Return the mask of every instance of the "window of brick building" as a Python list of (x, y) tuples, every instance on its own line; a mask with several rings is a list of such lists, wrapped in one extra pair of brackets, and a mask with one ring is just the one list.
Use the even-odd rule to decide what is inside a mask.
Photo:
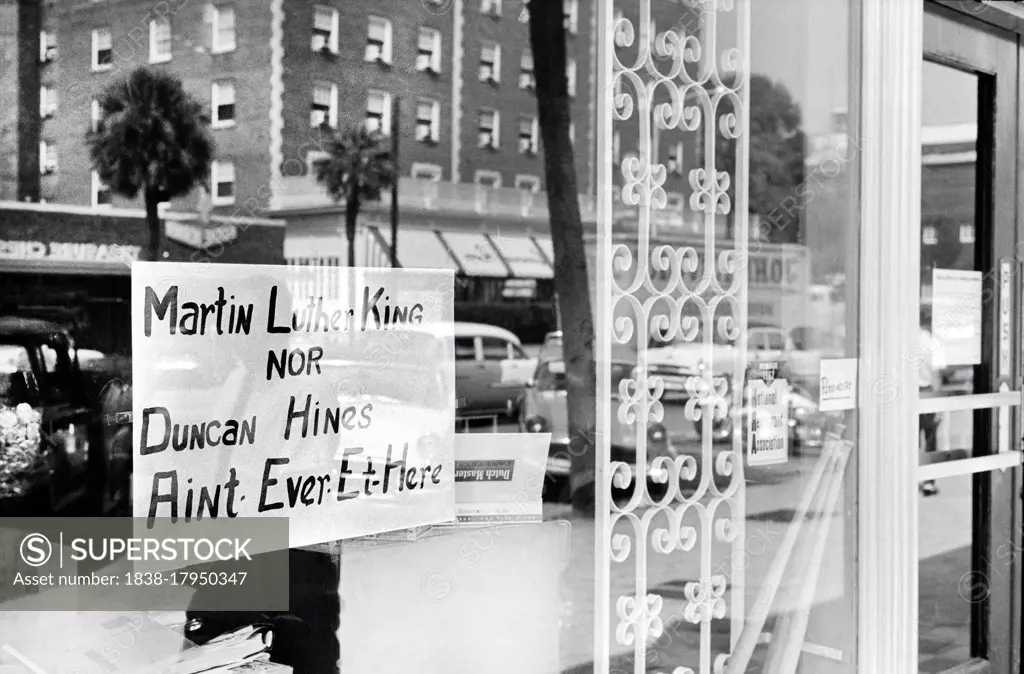
[(474, 176), (474, 182), (478, 185), (489, 188), (500, 188), (502, 183), (501, 176), (497, 171), (477, 170)]
[(53, 173), (57, 170), (58, 163), (57, 154), (57, 149), (55, 144), (45, 141), (41, 141), (39, 145), (40, 149), (40, 173), (43, 175), (49, 175)]
[(213, 82), (211, 92), (212, 126), (216, 128), (223, 128), (235, 125), (235, 85), (232, 80)]
[(536, 86), (534, 72), (534, 65), (532, 53), (529, 49), (525, 49), (521, 55), (519, 82), (519, 88), (525, 90), (534, 90)]
[(411, 171), (411, 177), (416, 180), (432, 182), (440, 182), (442, 178), (442, 169), (439, 165), (422, 163), (413, 163)]
[(501, 52), (500, 45), (493, 43), (484, 43), (481, 48), (480, 64), (479, 71), (479, 80), (482, 82), (489, 82), (495, 84), (500, 83), (500, 60)]
[(540, 189), (540, 177), (533, 175), (524, 175), (520, 174), (515, 177), (515, 188), (531, 192), (538, 192)]
[(212, 26), (212, 52), (217, 53), (223, 53), (233, 51), (236, 47), (235, 22), (235, 10), (233, 6), (218, 6), (214, 8)]
[(310, 116), (310, 126), (316, 128), (326, 123), (332, 127), (337, 127), (338, 101), (338, 90), (337, 85), (325, 82), (319, 82), (314, 85)]
[(502, 0), (481, 0), (481, 12), (489, 16), (500, 17), (502, 12)]
[(479, 120), (479, 130), (478, 145), (482, 148), (498, 149), (500, 143), (499, 122), (500, 120), (498, 111), (491, 109), (484, 109), (480, 111)]
[(211, 182), (213, 185), (213, 191), (212, 200), (215, 205), (230, 205), (235, 203), (235, 165), (231, 162), (213, 162), (211, 166)]
[(391, 95), (383, 92), (370, 92), (367, 99), (366, 118), (366, 125), (369, 130), (374, 131), (378, 131), (386, 136), (390, 134)]
[(101, 181), (99, 175), (96, 171), (92, 171), (91, 176), (91, 183), (92, 203), (93, 207), (109, 206), (112, 202), (110, 189), (106, 184)]
[(365, 60), (369, 62), (381, 62), (390, 64), (392, 60), (392, 27), (389, 20), (378, 17), (369, 17), (367, 40), (365, 52)]
[(420, 27), (418, 35), (418, 49), (416, 65), (416, 69), (421, 72), (428, 72), (439, 73), (441, 66), (441, 35), (439, 31), (430, 28)]
[(171, 21), (169, 17), (162, 17), (150, 21), (150, 48), (149, 59), (150, 63), (161, 63), (170, 61), (172, 57), (172, 32)]
[(439, 141), (440, 117), (440, 106), (437, 101), (426, 99), (420, 99), (417, 103), (416, 138), (418, 141), (435, 143)]
[(577, 69), (575, 59), (569, 58), (567, 61), (566, 71), (568, 95), (575, 98), (577, 88), (576, 84), (577, 80), (576, 73)]
[(311, 47), (314, 52), (327, 50), (333, 53), (338, 53), (339, 15), (336, 9), (325, 7), (316, 7), (314, 11)]
[(112, 36), (109, 28), (100, 28), (92, 30), (92, 69), (96, 71), (109, 70), (113, 63)]
[(537, 154), (538, 146), (538, 125), (536, 117), (522, 117), (519, 122), (518, 143), (519, 153), (533, 156)]
[(572, 35), (578, 34), (578, 0), (564, 0), (564, 24), (567, 32)]

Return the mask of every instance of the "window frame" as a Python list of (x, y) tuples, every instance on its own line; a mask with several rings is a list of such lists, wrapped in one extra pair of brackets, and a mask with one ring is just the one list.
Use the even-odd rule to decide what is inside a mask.
[[(481, 107), (478, 116), (478, 140), (477, 145), (479, 149), (485, 149), (496, 150), (500, 148), (500, 111), (495, 108)], [(490, 130), (490, 143), (486, 144), (482, 142), (482, 138), (484, 131), (483, 122), (485, 115), (490, 115), (492, 119), (492, 124)]]
[[(495, 87), (501, 83), (501, 44), (493, 41), (483, 40), (481, 44), (479, 59), (478, 80), (483, 83), (488, 83)], [(485, 50), (493, 49), (493, 60), (489, 62), (485, 60)], [(485, 67), (490, 67), (490, 72), (489, 76), (485, 77), (484, 72)]]
[[(364, 61), (370, 63), (376, 63), (392, 65), (393, 61), (393, 28), (392, 23), (389, 18), (371, 15), (367, 19), (366, 42), (364, 52)], [(371, 42), (372, 37), (371, 30), (375, 24), (381, 25), (384, 30), (384, 37), (382, 42), (379, 47), (379, 54), (371, 59), (371, 47), (377, 46), (375, 42)]]
[(578, 34), (578, 0), (563, 0), (563, 20), (567, 34), (574, 36)]
[[(91, 201), (93, 209), (106, 208), (113, 208), (112, 200), (113, 194), (111, 188), (101, 180), (97, 171), (93, 170), (91, 173)], [(99, 198), (101, 193), (107, 194), (107, 203), (101, 203)]]
[(368, 124), (371, 117), (369, 104), (372, 97), (377, 96), (381, 97), (382, 101), (382, 113), (380, 117), (378, 131), (386, 137), (390, 137), (391, 129), (391, 116), (392, 98), (389, 92), (378, 90), (368, 90), (366, 99), (364, 123)]
[[(414, 135), (417, 141), (426, 144), (436, 144), (440, 142), (440, 102), (435, 99), (424, 98), (416, 99), (416, 124), (414, 130)], [(420, 106), (426, 104), (430, 106), (429, 134), (426, 137), (420, 138), (420, 124), (422, 120), (420, 113)]]
[[(441, 32), (434, 28), (427, 26), (419, 26), (417, 33), (417, 37), (416, 52), (417, 54), (415, 67), (418, 72), (424, 72), (430, 74), (440, 74), (441, 70), (442, 44), (442, 39)], [(421, 40), (427, 33), (432, 44), (428, 62), (425, 67), (420, 67), (420, 58), (425, 55), (421, 50)]]
[[(234, 4), (213, 5), (213, 16), (211, 24), (211, 52), (214, 54), (220, 54), (233, 52), (237, 47), (237, 15)], [(230, 44), (222, 43), (220, 38), (222, 13), (230, 13), (232, 17), (231, 24), (231, 37)]]
[[(323, 80), (317, 80), (313, 82), (313, 89), (311, 93), (310, 106), (310, 128), (319, 128), (325, 121), (331, 128), (337, 128), (338, 122), (338, 87), (335, 83)], [(312, 107), (316, 104), (316, 94), (318, 89), (326, 90), (328, 97), (328, 106), (325, 117), (320, 123), (314, 123), (313, 113), (320, 112)]]
[[(235, 165), (233, 161), (213, 161), (210, 167), (211, 179), (210, 183), (212, 192), (210, 196), (212, 204), (216, 206), (225, 206), (235, 204), (237, 193), (237, 174)], [(227, 167), (230, 167), (232, 192), (230, 197), (220, 196), (218, 188), (221, 182), (219, 173)]]
[[(474, 174), (474, 184), (478, 186), (493, 189), (502, 188), (502, 176), (500, 172), (486, 169), (479, 169)], [(481, 179), (493, 179), (494, 183), (492, 186), (480, 181)]]
[[(171, 61), (173, 57), (173, 26), (170, 15), (153, 18), (149, 23), (149, 64), (155, 64), (166, 63)], [(158, 32), (164, 24), (167, 28), (167, 54), (162, 54), (157, 52), (157, 48), (161, 43), (158, 39)]]
[(575, 58), (567, 56), (566, 66), (567, 91), (570, 98), (576, 98), (577, 94), (577, 64)]
[[(329, 6), (321, 5), (314, 5), (313, 12), (310, 28), (311, 32), (311, 51), (315, 53), (320, 53), (323, 48), (327, 48), (331, 53), (337, 55), (339, 51), (340, 16), (337, 9)], [(331, 28), (324, 45), (319, 48), (315, 46), (316, 41), (319, 36), (317, 32), (316, 22), (317, 16), (321, 12), (330, 17)]]
[(90, 113), (91, 117), (91, 128), (93, 132), (98, 131), (100, 118), (101, 114), (100, 101), (94, 98), (91, 102), (91, 109)]
[[(413, 162), (410, 172), (410, 178), (426, 182), (441, 182), (443, 178), (443, 170), (440, 165), (420, 162)], [(425, 178), (421, 175), (429, 173), (429, 177)]]
[[(233, 79), (222, 79), (211, 82), (211, 128), (216, 129), (222, 129), (235, 127), (237, 123), (237, 88)], [(221, 88), (226, 84), (230, 86), (232, 93), (231, 101), (232, 115), (231, 119), (225, 120), (221, 120), (219, 115), (220, 99), (220, 94)]]
[[(521, 52), (519, 77), (518, 84), (520, 90), (536, 91), (535, 63), (533, 57), (532, 50), (527, 47)], [(529, 68), (525, 67), (528, 60)]]
[[(113, 69), (113, 34), (110, 26), (104, 26), (95, 28), (91, 31), (91, 70), (94, 72), (104, 72)], [(104, 51), (109, 52), (109, 62), (105, 63), (100, 63), (100, 36), (105, 33), (108, 37), (109, 45)]]
[[(57, 88), (44, 84), (40, 84), (40, 107), (39, 111), (40, 119), (50, 119), (55, 115), (58, 109)], [(52, 97), (54, 99), (52, 103), (48, 100)]]
[[(538, 117), (531, 115), (524, 115), (520, 117), (517, 133), (517, 149), (519, 154), (532, 157), (537, 155), (539, 151), (539, 126)], [(523, 123), (529, 123), (530, 127), (529, 146), (524, 148), (522, 141), (524, 140), (523, 131)]]
[(540, 193), (541, 181), (539, 176), (532, 174), (517, 174), (514, 179), (514, 185), (515, 189), (524, 190), (533, 193)]
[[(40, 138), (39, 144), (40, 154), (39, 160), (40, 170), (40, 175), (50, 175), (56, 172), (58, 168), (58, 157), (56, 143), (52, 143)], [(49, 161), (52, 152), (53, 162)]]
[(486, 16), (489, 16), (493, 18), (501, 18), (503, 11), (503, 5), (502, 0), (481, 0), (480, 8), (480, 12)]

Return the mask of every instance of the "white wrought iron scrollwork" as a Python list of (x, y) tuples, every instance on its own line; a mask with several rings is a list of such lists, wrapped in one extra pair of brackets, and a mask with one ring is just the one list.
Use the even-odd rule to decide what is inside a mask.
[[(731, 446), (714, 447), (712, 429), (742, 407), (746, 373), (747, 245), (747, 163), (746, 117), (749, 76), (747, 57), (749, 14), (746, 0), (623, 0), (623, 9), (606, 29), (611, 31), (611, 86), (601, 105), (609, 105), (615, 125), (636, 128), (637, 151), (619, 159), (612, 172), (621, 189), (610, 212), (636, 212), (635, 243), (614, 242), (620, 232), (618, 223), (605, 222), (604, 257), (610, 263), (611, 297), (603, 297), (607, 332), (598, 337), (635, 348), (637, 366), (632, 376), (619, 384), (610, 414), (635, 431), (636, 463), (615, 462), (608, 466), (609, 489), (633, 488), (626, 503), (613, 503), (602, 530), (608, 534), (604, 551), (612, 566), (633, 564), (635, 586), (616, 601), (612, 624), (619, 647), (632, 647), (632, 671), (647, 672), (648, 648), (672, 619), (699, 626), (699, 649), (692, 662), (672, 662), (674, 674), (711, 674), (725, 670), (729, 651), (712, 652), (712, 620), (732, 620), (730, 648), (734, 645), (744, 616), (742, 571), (734, 564), (713, 568), (712, 550), (728, 549), (729, 560), (743, 557), (745, 516), (742, 423), (734, 424)], [(648, 349), (652, 336), (660, 341), (697, 342), (705, 347), (704, 371), (687, 379), (685, 417), (702, 428), (699, 452), (649, 457), (648, 426), (664, 419), (665, 382), (649, 372)], [(704, 147), (701, 165), (691, 167), (686, 178), (690, 188), (688, 212), (700, 226), (700, 242), (674, 246), (658, 241), (657, 214), (667, 207), (667, 168), (655, 150), (659, 138)], [(676, 555), (699, 567), (699, 576), (686, 583), (679, 616), (662, 615), (666, 602), (648, 586), (648, 566), (654, 556)], [(716, 35), (726, 20), (736, 22), (737, 44), (721, 49)], [(717, 153), (724, 147), (735, 148), (734, 175), (719, 169)], [(715, 363), (715, 344), (734, 344), (737, 356), (727, 363)], [(733, 218), (732, 241), (721, 242), (716, 227), (723, 216)], [(616, 0), (602, 0), (601, 5), (617, 11)], [(656, 25), (674, 14), (670, 27)]]

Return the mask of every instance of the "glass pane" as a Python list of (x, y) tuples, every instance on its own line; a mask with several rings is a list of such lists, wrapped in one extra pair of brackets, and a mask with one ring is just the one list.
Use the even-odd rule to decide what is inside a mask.
[(924, 673), (941, 672), (968, 661), (970, 656), (971, 614), (973, 605), (987, 597), (987, 578), (984, 573), (972, 571), (972, 544), (974, 528), (973, 475), (962, 475), (936, 481), (928, 497), (922, 492), (919, 514), (919, 649), (919, 672)]
[[(922, 68), (922, 159), (921, 324), (918, 346), (907, 360), (907, 377), (918, 384), (922, 399), (988, 392), (975, 385), (975, 366), (981, 362), (981, 261), (974, 241), (975, 221), (976, 165), (979, 83), (976, 75), (925, 60)], [(977, 415), (969, 410), (920, 415), (922, 464), (974, 456), (974, 426)]]
[[(740, 671), (856, 672), (856, 474), (847, 468), (858, 445), (851, 385), (858, 355), (858, 140), (846, 114), (856, 103), (857, 78), (848, 61), (857, 48), (851, 4), (841, 0), (749, 3), (751, 26), (748, 126), (735, 138), (727, 127), (730, 114), (743, 118), (740, 102), (727, 95), (704, 107), (700, 85), (687, 92), (699, 114), (688, 128), (686, 110), (665, 86), (652, 86), (644, 69), (618, 76), (611, 86), (636, 104), (634, 74), (644, 80), (653, 106), (647, 126), (639, 124), (636, 107), (612, 125), (620, 156), (613, 164), (615, 243), (629, 251), (612, 263), (613, 282), (627, 298), (613, 306), (614, 318), (634, 329), (624, 340), (637, 351), (647, 350), (648, 386), (660, 387), (663, 417), (644, 419), (646, 467), (628, 441), (640, 434), (616, 415), (623, 405), (612, 403), (612, 458), (647, 476), (647, 496), (659, 507), (691, 502), (706, 507), (721, 493), (715, 514), (686, 508), (678, 525), (694, 537), (692, 548), (659, 549), (657, 515), (643, 511), (650, 527), (613, 515), (614, 533), (647, 550), (646, 580), (634, 577), (635, 553), (613, 562), (612, 605), (627, 593), (658, 595), (671, 618), (647, 658), (647, 671), (670, 671), (679, 663), (695, 667), (703, 648), (685, 618), (688, 591), (721, 598), (712, 621), (712, 651), (736, 644), (730, 666)], [(718, 66), (720, 53), (738, 46), (737, 13), (719, 8), (713, 22), (701, 11), (681, 15), (675, 3), (652, 2), (652, 49), (667, 29), (705, 38), (715, 28), (715, 52), (684, 66), (683, 82)], [(641, 13), (627, 2), (614, 2), (614, 9), (634, 30), (616, 36), (616, 67), (630, 69), (645, 46), (637, 46)], [(632, 206), (630, 188), (649, 155), (665, 170), (657, 179), (666, 193)], [(705, 192), (715, 171), (727, 182), (728, 205), (722, 210)], [(747, 200), (739, 203), (737, 164), (749, 161)], [(617, 491), (618, 505), (631, 514), (642, 509), (629, 501), (637, 486)], [(747, 287), (733, 294), (734, 261), (745, 266)], [(688, 466), (675, 490), (672, 470), (664, 455)], [(636, 671), (626, 643), (616, 641), (625, 671)], [(736, 541), (708, 532), (726, 524), (739, 528)], [(724, 95), (737, 83), (720, 70)], [(768, 581), (777, 573), (783, 579), (776, 593)], [(790, 532), (797, 534), (792, 548), (782, 543)], [(722, 468), (731, 459), (741, 476)], [(649, 244), (637, 230), (648, 226)], [(668, 444), (655, 440), (664, 428)]]
[(509, 358), (509, 344), (505, 339), (482, 337), (483, 356), (485, 360), (505, 360)]

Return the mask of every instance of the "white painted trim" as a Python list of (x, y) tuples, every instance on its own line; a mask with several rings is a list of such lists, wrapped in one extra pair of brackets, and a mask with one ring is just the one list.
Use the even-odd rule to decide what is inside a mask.
[(463, 50), (464, 0), (455, 0), (452, 16), (453, 26), (452, 49), (452, 92), (451, 125), (451, 157), (450, 178), (453, 183), (461, 182), (460, 167), (460, 156), (462, 144), (460, 135), (463, 116), (462, 105), (463, 65)]
[[(269, 207), (273, 209), (282, 195), (284, 184), (282, 179), (283, 149), (283, 98), (284, 94), (283, 65), (284, 49), (283, 44), (284, 0), (271, 0), (271, 40), (270, 105), (269, 113), (270, 121), (270, 170), (271, 194)], [(237, 37), (237, 13), (236, 15), (236, 41)]]
[(921, 144), (925, 146), (962, 143), (977, 142), (977, 123), (962, 123), (960, 124), (936, 125), (925, 126), (921, 130)]
[[(593, 674), (609, 674), (611, 606), (610, 589), (611, 562), (608, 552), (611, 534), (610, 451), (611, 405), (599, 404), (596, 408), (594, 446), (595, 452), (596, 515), (594, 525)], [(596, 237), (596, 290), (594, 298), (596, 401), (610, 401), (612, 323), (612, 280), (611, 255), (613, 236), (614, 190), (612, 161), (594, 160), (596, 191), (594, 195), (597, 216)], [(591, 93), (596, 108), (592, 136), (596, 157), (609, 158), (612, 147), (613, 109), (610, 85), (613, 68), (613, 0), (596, 0), (595, 7), (594, 32), (596, 47), (594, 53), (594, 76), (596, 84)]]
[(860, 201), (860, 377), (858, 428), (858, 580), (857, 671), (905, 673), (918, 671), (918, 452), (906, 450), (918, 446), (917, 406), (919, 391), (909, 386), (888, 405), (880, 405), (872, 394), (878, 383), (899, 382), (901, 370), (898, 355), (911, 351), (918, 328), (920, 251), (921, 147), (921, 102), (923, 2), (878, 2), (866, 0), (859, 3), (861, 24)]
[(932, 397), (919, 399), (918, 410), (920, 414), (931, 413), (951, 412), (956, 411), (1018, 406), (1022, 404), (1022, 391), (1011, 391), (996, 393)]
[(922, 165), (944, 165), (971, 164), (975, 163), (977, 159), (977, 154), (975, 150), (955, 153), (946, 153), (926, 154), (922, 156)]
[(1021, 465), (1024, 460), (1024, 454), (1018, 450), (990, 455), (922, 465), (918, 469), (918, 481), (941, 479), (942, 478), (1016, 467)]

